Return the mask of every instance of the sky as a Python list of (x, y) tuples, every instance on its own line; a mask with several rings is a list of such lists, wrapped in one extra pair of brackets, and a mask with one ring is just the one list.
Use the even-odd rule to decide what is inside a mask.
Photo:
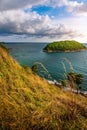
[(64, 40), (76, 40), (83, 43), (87, 43), (87, 0), (0, 0), (0, 41), (7, 42), (50, 42)]

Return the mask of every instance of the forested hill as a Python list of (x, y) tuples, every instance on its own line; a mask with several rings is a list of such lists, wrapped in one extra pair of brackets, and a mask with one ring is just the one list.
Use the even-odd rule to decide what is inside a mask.
[(71, 41), (67, 40), (65, 41), (60, 41), (51, 43), (46, 46), (43, 50), (49, 52), (59, 52), (63, 51), (67, 52), (76, 51), (86, 50), (87, 48), (82, 44), (76, 41), (71, 40), (73, 41)]

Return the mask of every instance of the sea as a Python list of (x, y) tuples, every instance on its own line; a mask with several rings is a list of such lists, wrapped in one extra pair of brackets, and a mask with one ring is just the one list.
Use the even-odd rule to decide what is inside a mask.
[[(78, 52), (55, 52), (51, 53), (43, 52), (43, 48), (49, 43), (46, 43), (26, 42), (11, 43), (11, 42), (9, 43), (5, 43), (5, 44), (9, 49), (10, 47), (10, 53), (20, 64), (20, 65), (32, 67), (35, 64), (37, 64), (40, 69), (39, 68), (38, 73), (41, 77), (46, 78), (50, 80), (55, 80), (59, 82), (66, 79), (67, 76), (66, 76), (69, 72), (73, 71), (77, 73), (81, 73), (83, 76), (83, 83), (81, 85), (83, 91), (87, 91), (87, 50)], [(83, 44), (86, 46), (87, 46), (87, 44)]]

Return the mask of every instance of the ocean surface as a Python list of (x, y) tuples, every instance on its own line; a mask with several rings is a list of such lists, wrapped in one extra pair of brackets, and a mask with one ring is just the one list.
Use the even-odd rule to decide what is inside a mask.
[[(52, 78), (53, 79), (57, 80), (59, 82), (64, 79), (66, 79), (65, 73), (71, 72), (72, 70), (72, 68), (75, 72), (83, 74), (84, 78), (83, 84), (81, 85), (83, 89), (83, 91), (87, 91), (87, 49), (86, 51), (76, 52), (63, 52), (53, 53), (49, 53), (43, 52), (43, 48), (45, 47), (47, 43), (5, 43), (6, 46), (10, 48), (12, 48), (10, 52), (13, 57), (22, 65), (31, 67), (37, 62), (42, 63), (46, 68), (50, 74)], [(48, 78), (48, 74), (44, 71), (43, 67), (40, 66), (40, 63), (39, 65), (40, 69), (39, 71), (39, 75), (43, 77)], [(86, 45), (87, 47), (87, 44), (85, 44)]]

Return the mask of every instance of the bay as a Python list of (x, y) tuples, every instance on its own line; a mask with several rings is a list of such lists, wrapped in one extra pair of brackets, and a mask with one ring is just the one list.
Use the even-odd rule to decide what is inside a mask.
[[(13, 57), (22, 65), (23, 65), (31, 67), (33, 66), (35, 62), (38, 62), (43, 64), (49, 72), (52, 78), (53, 79), (57, 80), (59, 82), (64, 79), (65, 79), (65, 75), (64, 74), (66, 69), (66, 71), (67, 73), (72, 71), (72, 67), (73, 68), (75, 72), (83, 74), (84, 78), (83, 84), (81, 85), (83, 89), (83, 91), (87, 91), (87, 51), (75, 52), (63, 52), (53, 53), (49, 53), (43, 52), (43, 48), (49, 43), (29, 43), (31, 42), (27, 43), (26, 42), (24, 43), (5, 43), (5, 44), (7, 47), (12, 48), (11, 52), (10, 52)], [(48, 78), (46, 74), (43, 73), (43, 70), (38, 74), (44, 77)], [(87, 47), (87, 44), (85, 44), (86, 45)], [(65, 69), (64, 68), (65, 66)]]

